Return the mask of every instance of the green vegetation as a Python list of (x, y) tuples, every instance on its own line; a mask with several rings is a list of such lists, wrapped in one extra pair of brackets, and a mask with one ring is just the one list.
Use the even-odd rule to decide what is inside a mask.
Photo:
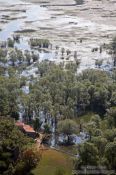
[[(104, 168), (100, 169), (100, 165), (101, 167), (105, 167), (108, 172), (108, 170), (110, 171), (111, 170), (115, 172), (116, 170), (116, 158), (115, 160), (116, 154), (116, 139), (115, 141), (116, 135), (116, 127), (115, 122), (116, 114), (116, 110), (115, 108), (109, 110), (106, 117), (101, 123), (101, 120), (99, 116), (97, 116), (97, 115), (92, 118), (91, 119), (89, 123), (85, 125), (85, 129), (89, 134), (89, 140), (86, 142), (80, 145), (78, 149), (80, 157), (79, 155), (79, 157), (76, 161), (75, 159), (75, 169), (79, 170), (83, 166), (86, 171), (87, 171), (87, 166), (96, 166), (97, 172), (98, 170), (100, 174), (103, 170), (103, 169)], [(104, 130), (102, 127), (104, 124)], [(85, 173), (88, 174), (89, 174), (89, 172)]]
[(114, 66), (116, 66), (116, 38), (115, 36), (112, 40), (112, 43), (111, 41), (110, 46), (108, 46), (109, 51), (110, 49), (110, 54), (112, 55), (113, 63)]
[(10, 37), (8, 40), (8, 47), (9, 47), (13, 48), (14, 46), (14, 39), (13, 41)]
[(70, 139), (70, 135), (73, 133), (76, 133), (77, 135), (77, 128), (78, 130), (77, 125), (73, 120), (68, 119), (64, 119), (66, 120), (60, 121), (58, 123), (58, 132), (62, 133), (67, 135), (67, 142), (65, 142), (69, 145), (71, 141)]
[(50, 44), (49, 40), (45, 39), (40, 39), (34, 38), (36, 39), (30, 39), (30, 45), (33, 47), (37, 47), (38, 46), (40, 48), (48, 48)]
[(95, 115), (93, 112), (87, 112), (87, 113), (81, 116), (80, 116), (77, 118), (75, 120), (78, 126), (83, 123), (88, 123), (91, 119), (91, 117)]
[(29, 173), (38, 163), (41, 157), (40, 153), (32, 147), (33, 145), (33, 140), (30, 139), (25, 136), (24, 135), (15, 125), (14, 120), (9, 119), (11, 118), (4, 117), (0, 117), (0, 174), (5, 175), (24, 175), (29, 174)]
[(66, 155), (63, 153), (53, 150), (47, 150), (43, 152), (42, 157), (42, 158), (39, 164), (32, 172), (34, 175), (71, 175), (72, 173), (72, 162), (71, 158), (67, 155)]

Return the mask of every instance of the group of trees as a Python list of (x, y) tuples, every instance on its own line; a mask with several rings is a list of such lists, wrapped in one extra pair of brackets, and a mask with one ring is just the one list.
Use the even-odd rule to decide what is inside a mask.
[(115, 98), (116, 90), (115, 92), (116, 86), (114, 76), (115, 72), (111, 75), (110, 75), (103, 71), (97, 70), (87, 70), (83, 71), (80, 75), (76, 75), (75, 68), (75, 64), (70, 63), (69, 65), (65, 67), (65, 70), (62, 66), (57, 66), (53, 64), (49, 64), (49, 62), (47, 66), (45, 62), (46, 68), (45, 66), (43, 70), (43, 63), (41, 68), (41, 62), (39, 66), (40, 75), (40, 79), (35, 82), (31, 87), (30, 85), (30, 95), (32, 96), (31, 101), (33, 100), (37, 112), (43, 110), (44, 110), (47, 115), (47, 113), (57, 117), (58, 116), (65, 118), (73, 118), (85, 113), (86, 111), (90, 110), (97, 113), (101, 115), (105, 114), (107, 109), (110, 107), (115, 105)]
[(19, 98), (18, 98), (20, 94), (20, 84), (18, 78), (19, 77), (16, 77), (14, 73), (16, 72), (10, 72), (9, 70), (9, 77), (3, 76), (1, 74), (0, 79), (0, 114), (1, 116), (5, 116), (8, 115), (12, 117), (14, 116), (14, 118), (18, 118), (19, 108), (18, 106), (19, 102)]
[[(100, 70), (91, 69), (85, 70), (81, 73), (77, 74), (79, 63), (76, 58), (77, 54), (75, 51), (75, 62), (63, 63), (58, 65), (49, 61), (43, 61), (40, 63), (36, 64), (38, 68), (37, 74), (38, 74), (37, 78), (27, 79), (27, 77), (22, 77), (20, 70), (14, 66), (17, 60), (21, 63), (24, 56), (29, 66), (32, 58), (33, 62), (37, 61), (37, 57), (32, 51), (31, 54), (27, 51), (24, 53), (16, 49), (8, 53), (13, 68), (1, 66), (0, 71), (0, 116), (9, 116), (18, 120), (21, 109), (23, 112), (23, 120), (27, 123), (33, 124), (35, 130), (39, 131), (42, 124), (40, 120), (41, 112), (43, 113), (45, 118), (44, 131), (49, 133), (53, 125), (54, 120), (56, 132), (67, 135), (67, 142), (69, 145), (70, 139), (70, 135), (78, 132), (78, 127), (75, 121), (80, 118), (89, 111), (97, 114), (86, 124), (84, 123), (81, 127), (89, 136), (89, 140), (78, 148), (79, 152), (79, 156), (78, 160), (75, 164), (75, 169), (81, 168), (81, 166), (93, 165), (97, 166), (104, 165), (109, 169), (115, 169), (116, 162), (115, 158), (116, 140), (116, 112), (115, 108), (116, 104), (116, 71), (114, 70), (110, 73)], [(27, 144), (26, 139), (14, 125), (13, 121), (9, 119), (2, 119), (1, 117), (0, 124), (0, 146), (1, 151), (0, 154), (0, 174), (19, 174), (29, 172), (31, 168), (35, 166), (34, 162), (28, 159), (29, 155), (35, 156), (35, 152), (28, 150), (23, 151), (23, 146)], [(0, 61), (7, 56), (7, 52), (0, 49)], [(24, 93), (22, 87), (26, 85), (28, 80), (29, 93)], [(32, 39), (31, 43), (40, 42)], [(19, 152), (16, 158), (15, 160), (15, 152)], [(29, 170), (28, 170), (30, 161), (32, 166)], [(62, 56), (64, 53), (64, 49), (62, 49)], [(115, 48), (112, 43), (112, 48), (115, 49)], [(66, 54), (70, 54), (69, 50)], [(18, 143), (23, 144), (18, 146)], [(114, 50), (113, 55), (116, 54)]]
[[(86, 174), (90, 174), (88, 173), (93, 171), (92, 170), (96, 171), (97, 174), (103, 174), (107, 172), (107, 174), (115, 174), (116, 170), (116, 122), (115, 124), (116, 116), (116, 108), (111, 108), (107, 113), (106, 117), (103, 120), (97, 115), (91, 118), (91, 120), (84, 126), (89, 135), (89, 137), (88, 141), (78, 146), (78, 151), (79, 156), (75, 162), (75, 169), (77, 170), (81, 170), (86, 171)], [(89, 166), (89, 170), (88, 168)]]
[(32, 38), (31, 37), (30, 42), (31, 47), (35, 47), (44, 48), (48, 48), (50, 45), (50, 41), (47, 39), (40, 39), (36, 38)]
[(0, 98), (1, 104), (0, 111), (1, 115), (9, 115), (14, 116), (19, 113), (19, 105), (23, 106), (24, 112), (24, 119), (29, 122), (33, 117), (39, 117), (39, 114), (42, 110), (46, 116), (46, 120), (50, 117), (55, 117), (57, 121), (63, 119), (68, 119), (66, 118), (72, 119), (76, 118), (89, 111), (95, 112), (102, 116), (105, 115), (106, 111), (111, 107), (116, 105), (116, 73), (115, 71), (110, 74), (100, 70), (86, 70), (77, 76), (76, 71), (78, 65), (74, 63), (70, 63), (64, 66), (65, 65), (56, 65), (52, 63), (44, 61), (39, 64), (38, 69), (39, 78), (34, 79), (29, 85), (29, 94), (25, 94), (22, 90), (22, 86), (25, 85), (26, 80), (21, 77), (17, 74), (16, 70), (11, 71), (9, 68), (8, 72), (8, 76), (2, 75), (0, 77)]
[(38, 54), (33, 51), (31, 52), (27, 50), (25, 50), (25, 52), (22, 51), (16, 48), (13, 48), (15, 49), (8, 51), (10, 50), (6, 49), (0, 48), (0, 63), (2, 63), (5, 68), (7, 66), (5, 65), (13, 66), (11, 67), (16, 67), (20, 65), (20, 66), (22, 65), (29, 66), (35, 62), (39, 60), (39, 52)]
[(114, 37), (111, 42), (109, 46), (108, 44), (109, 53), (111, 54), (113, 62), (113, 65), (115, 68), (116, 64), (116, 37)]
[(67, 141), (65, 143), (68, 145), (72, 144), (72, 139), (71, 141), (70, 135), (72, 135), (72, 133), (77, 134), (78, 132), (78, 127), (75, 121), (74, 121), (70, 119), (66, 119), (62, 121), (59, 121), (58, 124), (58, 132), (61, 133), (65, 134), (67, 137)]

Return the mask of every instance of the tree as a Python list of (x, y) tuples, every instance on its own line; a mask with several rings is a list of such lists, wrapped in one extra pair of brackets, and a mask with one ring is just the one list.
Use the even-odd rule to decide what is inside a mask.
[(36, 149), (32, 148), (27, 148), (29, 149), (25, 149), (22, 154), (19, 162), (16, 166), (15, 175), (28, 175), (31, 171), (34, 167), (35, 168), (38, 163), (41, 159), (41, 152)]
[(3, 116), (8, 114), (9, 112), (9, 106), (8, 97), (8, 93), (7, 89), (1, 86), (0, 87), (0, 115), (4, 115)]
[(14, 67), (17, 60), (17, 55), (15, 50), (14, 50), (9, 53), (10, 59), (11, 63), (12, 61), (12, 66)]
[(17, 49), (15, 49), (15, 50), (17, 54), (17, 58), (20, 64), (22, 63), (23, 60), (24, 62), (24, 56), (22, 51)]
[(62, 57), (64, 55), (65, 51), (65, 49), (63, 48), (61, 49)]
[(112, 142), (107, 143), (106, 147), (105, 148), (105, 157), (107, 160), (107, 167), (112, 170), (115, 170), (116, 172), (116, 141)]
[(92, 137), (95, 133), (96, 129), (96, 126), (94, 122), (90, 122), (86, 124), (85, 129), (86, 127), (86, 132), (87, 132), (89, 136), (89, 140), (91, 141)]
[(25, 56), (28, 66), (31, 65), (31, 55), (29, 51), (27, 49), (25, 52)]
[(116, 66), (116, 37), (114, 37), (111, 42), (109, 47), (110, 51), (110, 53), (112, 56), (113, 61), (113, 65)]
[(109, 109), (107, 113), (109, 124), (112, 129), (113, 126), (116, 127), (116, 108), (114, 107), (113, 109), (113, 107)]
[(105, 85), (102, 84), (102, 86), (101, 86), (101, 82), (98, 87), (98, 83), (95, 89), (94, 95), (92, 100), (93, 106), (92, 104), (94, 111), (95, 112), (96, 112), (101, 115), (105, 114), (106, 110), (110, 105), (109, 98), (109, 92), (107, 88), (106, 89)]
[(116, 106), (116, 92), (114, 92), (116, 91), (112, 92), (111, 101), (112, 105), (115, 106)]
[(95, 124), (97, 128), (100, 128), (101, 120), (100, 116), (98, 115), (94, 115), (93, 117), (92, 115), (91, 122), (92, 120)]
[(15, 44), (14, 40), (13, 40), (10, 38), (8, 38), (8, 47), (9, 47), (13, 48), (14, 46), (14, 42)]
[(39, 118), (36, 117), (33, 121), (33, 126), (35, 131), (39, 131), (40, 128), (42, 124), (42, 122), (40, 122)]
[(74, 59), (76, 60), (78, 56), (77, 53), (77, 51), (74, 51)]
[(98, 58), (95, 62), (96, 67), (100, 68), (102, 66), (103, 62), (103, 60), (98, 60)]
[(67, 70), (75, 73), (77, 70), (77, 66), (78, 68), (79, 64), (78, 65), (74, 63), (70, 62), (66, 64), (65, 69), (67, 69)]
[(77, 84), (76, 82), (74, 87), (73, 85), (72, 91), (72, 95), (74, 99), (74, 102), (77, 113), (78, 114), (82, 112), (84, 113), (86, 108), (89, 104), (90, 103), (89, 100), (90, 97), (87, 89), (86, 86), (79, 82), (77, 82)]
[(44, 127), (44, 132), (48, 134), (50, 134), (51, 133), (50, 128), (51, 127), (47, 124), (45, 124)]
[(32, 56), (33, 62), (37, 62), (35, 61), (39, 60), (39, 55), (38, 55), (33, 52), (32, 51)]
[(67, 135), (67, 144), (70, 144), (70, 135), (73, 134), (77, 133), (78, 132), (78, 128), (77, 125), (73, 120), (69, 119), (64, 119), (66, 120), (60, 121), (58, 123), (58, 131), (59, 133), (63, 133), (63, 134)]
[(93, 137), (91, 141), (93, 142), (91, 143), (94, 143), (98, 150), (100, 160), (100, 162), (104, 154), (106, 143), (107, 145), (107, 139), (103, 137), (99, 136), (97, 137)]
[(113, 142), (115, 137), (116, 137), (116, 128), (112, 129), (106, 129), (103, 134), (104, 134), (104, 136), (109, 142)]
[(1, 100), (0, 107), (0, 114), (4, 116), (4, 115), (8, 115), (13, 116), (17, 118), (18, 116), (18, 111), (19, 113), (18, 108), (19, 110), (18, 105), (18, 99), (20, 92), (20, 85), (19, 81), (14, 72), (13, 71), (13, 75), (8, 76), (10, 77), (0, 76), (0, 102)]
[(80, 170), (78, 169), (82, 169), (82, 167), (85, 169), (83, 169), (87, 174), (86, 170), (87, 172), (87, 166), (97, 166), (98, 164), (99, 159), (98, 154), (98, 150), (96, 146), (92, 143), (87, 142), (79, 146), (78, 150), (79, 152), (79, 157), (75, 164), (75, 169)]

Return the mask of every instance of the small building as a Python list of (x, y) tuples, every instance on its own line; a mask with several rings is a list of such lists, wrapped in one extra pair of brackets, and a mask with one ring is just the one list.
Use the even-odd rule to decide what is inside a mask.
[(33, 128), (34, 127), (32, 127), (29, 125), (27, 125), (22, 122), (16, 122), (16, 126), (25, 134), (30, 137), (31, 137), (35, 139), (37, 136), (37, 134)]

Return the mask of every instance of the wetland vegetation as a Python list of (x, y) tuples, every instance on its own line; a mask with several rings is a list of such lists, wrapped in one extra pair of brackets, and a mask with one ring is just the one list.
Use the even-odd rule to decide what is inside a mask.
[[(64, 27), (62, 25), (62, 20), (59, 20), (60, 34), (63, 38), (60, 42), (56, 33), (56, 39), (52, 34), (51, 25), (46, 29), (51, 31), (51, 36), (45, 34), (44, 25), (39, 27), (43, 28), (43, 33), (37, 33), (37, 28), (26, 29), (26, 27), (21, 29), (20, 27), (27, 19), (27, 25), (31, 23), (33, 19), (38, 20), (37, 13), (38, 7), (41, 15), (46, 13), (48, 15), (45, 20), (40, 14), (40, 19), (47, 23), (49, 15), (47, 8), (25, 3), (27, 5), (27, 9), (13, 9), (11, 11), (16, 13), (25, 13), (26, 17), (14, 19), (9, 15), (3, 16), (7, 22), (6, 29), (1, 29), (0, 34), (0, 140), (0, 175), (7, 175), (60, 175), (83, 174), (88, 174), (93, 170), (95, 170), (93, 174), (115, 174), (116, 170), (116, 37), (112, 36), (109, 42), (94, 43), (91, 47), (86, 45), (89, 39), (90, 43), (92, 39), (85, 38), (80, 36), (76, 41), (67, 40), (67, 33), (69, 29), (73, 30), (69, 26), (73, 27), (79, 23), (74, 20), (70, 21), (70, 17), (67, 17), (67, 23), (63, 17)], [(86, 24), (91, 28), (91, 23), (84, 24), (81, 20), (81, 29), (85, 29)], [(65, 4), (54, 4), (52, 8), (60, 7), (64, 8)], [(76, 1), (78, 6), (83, 6), (85, 2), (81, 1)], [(75, 8), (70, 3), (67, 8)], [(33, 136), (32, 132), (36, 133), (36, 140)], [(27, 132), (24, 132), (23, 127), (26, 126)], [(11, 21), (8, 23), (8, 17), (11, 17)], [(28, 9), (29, 5), (32, 5), (32, 9)], [(76, 33), (73, 33), (73, 37), (77, 37)], [(62, 43), (64, 38), (65, 45)], [(21, 5), (17, 4), (15, 8)], [(97, 41), (94, 42), (99, 42), (99, 36)], [(14, 26), (19, 23), (19, 26)], [(104, 37), (108, 38), (110, 35)], [(3, 11), (6, 13), (5, 8)], [(69, 27), (67, 31), (67, 25)]]

